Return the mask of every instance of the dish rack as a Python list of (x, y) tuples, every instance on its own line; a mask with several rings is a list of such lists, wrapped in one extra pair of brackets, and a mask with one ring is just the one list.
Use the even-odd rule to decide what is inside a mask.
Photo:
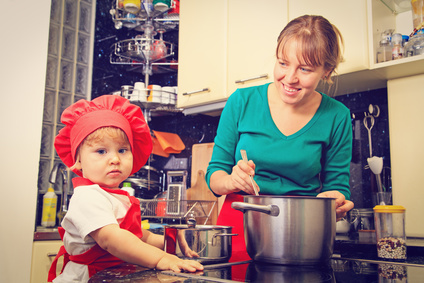
[(197, 224), (204, 225), (206, 224), (217, 202), (215, 201), (193, 200), (180, 200), (176, 201), (172, 200), (150, 199), (139, 199), (140, 203), (141, 211), (141, 215), (142, 219), (150, 218), (153, 219), (174, 219), (179, 220), (180, 224), (185, 223), (186, 219), (192, 217), (196, 219)]

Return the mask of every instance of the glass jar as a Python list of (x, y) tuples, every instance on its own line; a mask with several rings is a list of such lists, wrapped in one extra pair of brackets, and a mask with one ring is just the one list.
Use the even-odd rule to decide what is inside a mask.
[(350, 210), (350, 221), (352, 224), (354, 231), (357, 232), (361, 230), (373, 230), (375, 229), (374, 220), (374, 213), (372, 209), (370, 208), (364, 208), (356, 209), (357, 208)]
[(373, 208), (374, 212), (377, 246), (377, 254), (379, 258), (394, 260), (406, 260), (406, 245), (405, 222), (405, 209), (403, 206), (393, 205), (378, 205)]
[(405, 44), (404, 51), (404, 56), (407, 57), (411, 57), (417, 55), (424, 54), (424, 29), (420, 29), (415, 35), (411, 37), (407, 43)]
[(383, 39), (380, 41), (380, 45), (377, 49), (376, 56), (377, 60), (377, 64), (378, 63), (384, 62), (392, 60), (392, 47), (389, 40)]
[(424, 54), (424, 34), (422, 33), (418, 33), (418, 34), (414, 36), (414, 45), (413, 43), (414, 56)]

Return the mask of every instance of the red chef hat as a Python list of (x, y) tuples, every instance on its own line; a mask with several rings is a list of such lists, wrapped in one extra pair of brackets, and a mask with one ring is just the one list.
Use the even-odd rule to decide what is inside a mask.
[[(116, 127), (122, 129), (127, 136), (133, 153), (133, 166), (131, 174), (137, 172), (146, 162), (152, 151), (152, 141), (149, 128), (139, 107), (130, 103), (127, 99), (116, 95), (104, 95), (89, 101), (82, 99), (78, 101), (64, 110), (61, 117), (61, 122), (66, 125), (55, 138), (54, 146), (59, 156), (66, 166), (70, 167), (75, 164), (75, 157), (76, 151), (81, 142), (90, 134), (96, 130), (103, 127)], [(72, 170), (81, 177), (83, 173), (76, 169)]]

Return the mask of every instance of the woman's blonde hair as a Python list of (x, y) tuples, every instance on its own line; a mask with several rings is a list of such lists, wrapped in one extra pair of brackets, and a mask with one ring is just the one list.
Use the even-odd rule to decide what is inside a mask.
[(324, 81), (330, 84), (332, 84), (331, 76), (342, 59), (342, 55), (341, 46), (343, 46), (343, 39), (340, 31), (325, 18), (321, 16), (309, 15), (304, 15), (293, 20), (283, 29), (278, 38), (278, 42), (276, 50), (277, 59), (281, 53), (284, 54), (287, 43), (292, 40), (297, 41), (299, 49), (298, 54), (299, 61), (302, 61), (311, 66), (323, 66), (325, 71), (329, 72)]
[(124, 131), (119, 128), (113, 127), (101, 127), (96, 130), (88, 135), (80, 144), (77, 148), (75, 156), (75, 162), (73, 166), (69, 169), (73, 170), (75, 169), (77, 164), (80, 160), (79, 151), (82, 146), (86, 144), (91, 145), (100, 141), (105, 137), (109, 137), (113, 139), (124, 141), (129, 144), (130, 144), (127, 136)]

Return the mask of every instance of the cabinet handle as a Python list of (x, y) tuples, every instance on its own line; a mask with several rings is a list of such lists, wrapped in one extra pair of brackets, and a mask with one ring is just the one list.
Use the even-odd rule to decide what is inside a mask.
[(211, 90), (208, 88), (202, 88), (204, 89), (194, 91), (188, 92), (183, 93), (182, 95), (190, 95), (195, 93), (204, 92), (208, 92)]
[(57, 255), (57, 253), (47, 253), (47, 257), (50, 257), (48, 258), (52, 257), (56, 257)]
[(244, 83), (248, 81), (257, 79), (266, 78), (264, 79), (268, 78), (268, 74), (263, 74), (261, 75), (245, 79), (236, 80), (235, 83), (237, 84)]

